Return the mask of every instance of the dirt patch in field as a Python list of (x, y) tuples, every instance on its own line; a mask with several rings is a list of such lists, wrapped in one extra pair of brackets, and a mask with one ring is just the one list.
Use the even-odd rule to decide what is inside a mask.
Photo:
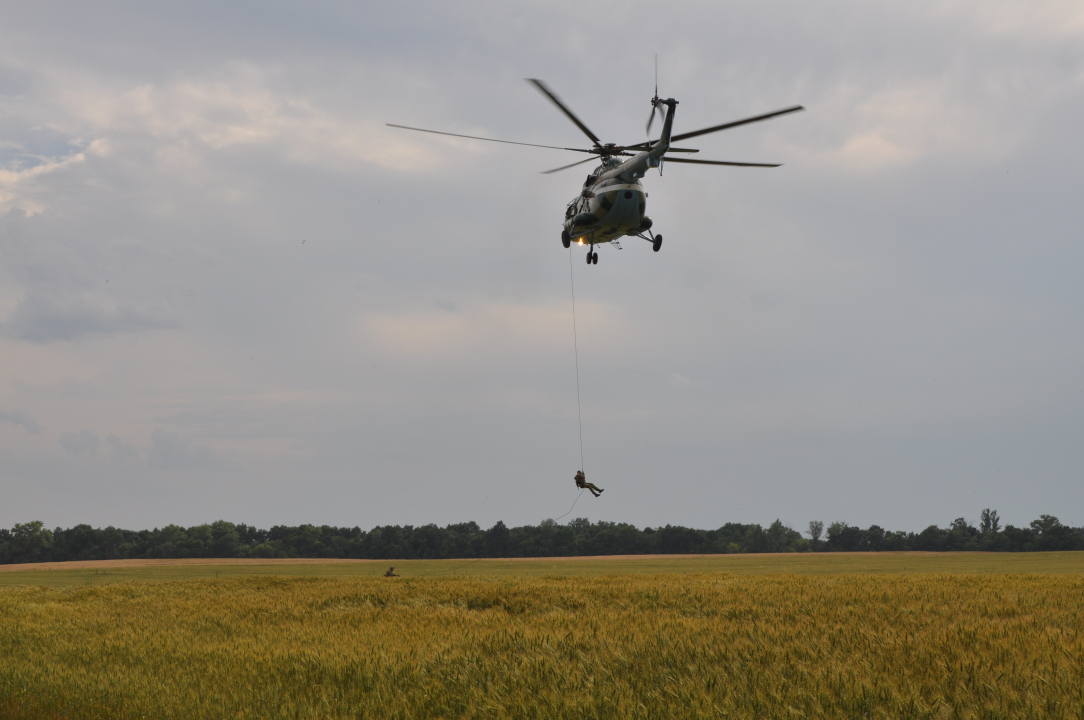
[(239, 565), (269, 566), (275, 565), (318, 564), (362, 563), (382, 563), (395, 561), (373, 560), (300, 558), (282, 559), (216, 558), (187, 558), (185, 559), (128, 559), (32, 563), (0, 565), (0, 572), (32, 570), (62, 570), (180, 566), (212, 565), (216, 566)]
[[(398, 564), (411, 562), (450, 563), (461, 562), (470, 558), (437, 560), (369, 559), (301, 558), (273, 559), (243, 558), (187, 558), (183, 559), (127, 559), (11, 564), (0, 565), (0, 572), (40, 570), (63, 570), (185, 566), (258, 566), (328, 564)], [(795, 553), (759, 553), (755, 554), (722, 554), (718, 555), (698, 554), (624, 555), (557, 557), (483, 558), (482, 562), (595, 562), (600, 561), (699, 558), (710, 557), (744, 558), (783, 556), (796, 557)], [(948, 556), (958, 553), (936, 553), (920, 551), (876, 553), (883, 556), (890, 555), (923, 556), (934, 555)], [(870, 557), (872, 553), (831, 552), (832, 557), (855, 555)]]

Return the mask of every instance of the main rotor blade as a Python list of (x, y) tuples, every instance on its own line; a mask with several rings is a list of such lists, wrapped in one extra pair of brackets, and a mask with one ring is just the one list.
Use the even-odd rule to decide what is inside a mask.
[(562, 111), (586, 135), (593, 141), (596, 146), (601, 146), (599, 138), (584, 125), (572, 112), (541, 80), (535, 79), (526, 79), (531, 83)]
[(578, 165), (589, 162), (594, 158), (589, 158), (584, 160), (583, 160), (564, 166), (541, 172), (541, 174), (550, 174), (565, 170)]
[(389, 123), (385, 123), (388, 126), (396, 128), (435, 134), (494, 142), (519, 145), (571, 151), (589, 153), (595, 153), (594, 149), (587, 149), (569, 148), (510, 141), (458, 134), (412, 127)]
[[(635, 145), (627, 146), (621, 146), (620, 149), (625, 150), (642, 151), (649, 150), (651, 143), (647, 142)], [(696, 153), (700, 151), (697, 149), (679, 148), (671, 147), (666, 152)]]
[(761, 121), (786, 114), (804, 110), (804, 107), (799, 105), (773, 112), (745, 119), (677, 135), (671, 137), (671, 141), (678, 141), (731, 128), (743, 125)]
[[(651, 143), (647, 142), (643, 142), (637, 145), (621, 145), (621, 150), (633, 150), (639, 152), (651, 149)], [(692, 147), (671, 147), (671, 149), (666, 152), (671, 153), (697, 153), (701, 151), (697, 150), (693, 150)]]
[(778, 167), (782, 164), (771, 164), (749, 163), (721, 161), (714, 161), (690, 159), (666, 157), (664, 163), (683, 163), (694, 164), (717, 165), (727, 166), (750, 167)]

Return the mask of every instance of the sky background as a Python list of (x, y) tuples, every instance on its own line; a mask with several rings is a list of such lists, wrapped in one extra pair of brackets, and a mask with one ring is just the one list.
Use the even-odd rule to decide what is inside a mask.
[[(226, 519), (255, 525), (526, 524), (563, 515), (658, 526), (782, 521), (800, 530), (812, 519), (916, 531), (995, 507), (1006, 522), (1023, 526), (1043, 512), (1084, 525), (1084, 139), (1084, 6), (1077, 2), (607, 2), (282, 3), (278, 2), (55, 3), (5, 2), (0, 32), (0, 527), (28, 521), (140, 528)], [(678, 98), (675, 133), (802, 103), (808, 111), (688, 141), (706, 159), (785, 163), (777, 170), (669, 165), (643, 179), (662, 252), (637, 239), (600, 248), (597, 267), (560, 246), (561, 219), (589, 166), (547, 176), (539, 172), (578, 159), (570, 153), (437, 137), (387, 128), (389, 122), (526, 142), (583, 147), (587, 138), (522, 79), (542, 77), (605, 142), (643, 141), (658, 52), (660, 96)], [(606, 495), (578, 497), (571, 476), (580, 465), (570, 273), (575, 282), (585, 471)]]

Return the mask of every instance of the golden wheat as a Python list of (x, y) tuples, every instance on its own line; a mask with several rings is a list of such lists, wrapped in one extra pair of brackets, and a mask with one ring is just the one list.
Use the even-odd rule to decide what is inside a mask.
[(260, 577), (55, 589), (41, 587), (0, 589), (0, 713), (13, 717), (280, 718), (427, 718), (826, 717), (917, 718), (1084, 717), (1084, 579), (1079, 576), (848, 575), (827, 577), (701, 574), (591, 577), (389, 579)]

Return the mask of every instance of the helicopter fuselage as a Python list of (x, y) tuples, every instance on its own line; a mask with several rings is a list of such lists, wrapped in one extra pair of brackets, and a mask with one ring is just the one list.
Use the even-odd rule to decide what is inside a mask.
[(652, 223), (645, 215), (647, 194), (640, 181), (649, 168), (661, 168), (662, 158), (669, 148), (676, 101), (668, 100), (661, 138), (648, 150), (640, 152), (623, 162), (615, 157), (605, 157), (600, 165), (586, 180), (580, 194), (566, 206), (564, 228), (572, 242), (592, 245), (611, 242), (623, 236), (636, 236), (648, 230)]
[(647, 194), (639, 181), (625, 183), (618, 180), (609, 180), (585, 187), (585, 193), (573, 199), (566, 209), (565, 227), (573, 241), (582, 244), (608, 243), (624, 235), (635, 235), (641, 232), (645, 216)]

